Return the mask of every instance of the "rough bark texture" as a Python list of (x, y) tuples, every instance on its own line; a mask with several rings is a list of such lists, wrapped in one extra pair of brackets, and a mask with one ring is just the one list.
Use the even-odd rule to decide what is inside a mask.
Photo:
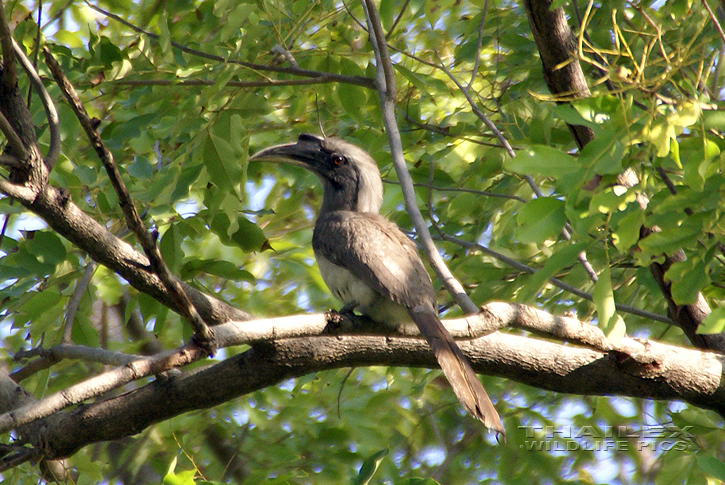
[[(559, 97), (562, 101), (585, 97), (590, 95), (588, 84), (578, 60), (576, 38), (568, 24), (563, 8), (551, 9), (552, 0), (529, 0), (524, 2), (528, 17), (530, 27), (539, 52), (542, 64), (544, 79), (551, 93)], [(589, 128), (585, 126), (567, 124), (580, 150), (594, 138), (594, 132)]]
[[(402, 338), (356, 337), (322, 337), (287, 339), (260, 346), (211, 367), (168, 378), (158, 378), (155, 382), (123, 395), (56, 414), (43, 422), (41, 439), (50, 457), (66, 457), (93, 442), (113, 440), (137, 433), (151, 425), (186, 412), (211, 407), (284, 380), (327, 369), (371, 365), (435, 367), (435, 357), (423, 340)], [(495, 333), (483, 338), (459, 344), (477, 372), (499, 376), (551, 391), (585, 395), (623, 395), (646, 398), (683, 400), (703, 408), (725, 412), (725, 385), (722, 381), (723, 358), (717, 354), (656, 343), (624, 339), (620, 352), (605, 352), (515, 335)]]

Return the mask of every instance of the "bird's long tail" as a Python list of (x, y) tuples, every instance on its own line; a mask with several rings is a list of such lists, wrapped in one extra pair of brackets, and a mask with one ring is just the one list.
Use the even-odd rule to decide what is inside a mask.
[(489, 397), (469, 363), (452, 337), (433, 310), (426, 307), (409, 308), (409, 313), (433, 350), (439, 364), (458, 399), (466, 410), (481, 421), (488, 428), (505, 435), (503, 425), (500, 418)]

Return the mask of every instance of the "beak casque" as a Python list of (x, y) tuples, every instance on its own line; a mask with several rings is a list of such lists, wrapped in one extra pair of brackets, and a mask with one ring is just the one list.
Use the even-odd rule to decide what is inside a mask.
[(324, 156), (322, 149), (322, 140), (312, 135), (301, 135), (296, 143), (282, 144), (266, 148), (256, 153), (249, 158), (249, 161), (256, 161), (280, 163), (287, 163), (303, 167), (316, 172)]

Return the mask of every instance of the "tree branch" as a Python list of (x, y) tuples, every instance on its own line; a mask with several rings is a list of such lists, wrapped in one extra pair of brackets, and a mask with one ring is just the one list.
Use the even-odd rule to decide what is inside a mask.
[[(211, 407), (284, 380), (324, 370), (355, 366), (379, 365), (421, 367), (435, 367), (434, 357), (425, 341), (386, 337), (331, 337), (281, 339), (267, 345), (261, 345), (218, 364), (177, 377), (163, 378), (131, 392), (55, 415), (43, 422), (43, 440), (49, 457), (69, 456), (89, 443), (116, 439), (137, 433), (150, 425), (189, 411)], [(621, 343), (623, 352), (604, 352), (509, 334), (495, 333), (474, 341), (461, 342), (460, 346), (478, 372), (493, 374), (537, 387), (557, 392), (588, 395), (622, 395), (642, 398), (683, 400), (703, 408), (725, 413), (725, 383), (721, 378), (723, 367), (722, 357), (716, 354), (651, 342), (624, 338)]]
[(82, 277), (78, 282), (71, 298), (68, 304), (64, 320), (64, 327), (61, 341), (65, 344), (72, 343), (72, 333), (73, 323), (75, 319), (75, 315), (82, 298), (86, 291), (97, 266), (94, 261), (90, 261), (87, 265)]
[(20, 160), (26, 160), (30, 155), (18, 135), (2, 112), (0, 112), (0, 129), (7, 139), (8, 143), (12, 149), (12, 153)]
[[(19, 353), (18, 358), (35, 355), (46, 357), (45, 362), (53, 363), (65, 358), (75, 358), (105, 362), (121, 366), (107, 372), (97, 375), (38, 401), (0, 415), (0, 433), (34, 422), (67, 407), (101, 395), (111, 390), (152, 374), (157, 375), (173, 368), (185, 366), (204, 357), (197, 344), (193, 341), (177, 349), (170, 350), (148, 357), (131, 356), (103, 350), (70, 345), (59, 345), (47, 350), (35, 349)], [(215, 343), (220, 347), (228, 347), (246, 344), (267, 344), (273, 341), (340, 333), (342, 329), (348, 334), (423, 338), (416, 326), (402, 325), (396, 328), (381, 327), (377, 322), (358, 316), (352, 321), (335, 312), (325, 314), (289, 316), (255, 321), (253, 326), (245, 322), (229, 322), (215, 327)], [(569, 317), (557, 317), (528, 306), (499, 302), (486, 304), (476, 316), (444, 321), (453, 338), (476, 339), (509, 326), (528, 330), (539, 334), (580, 343), (604, 351), (612, 350), (611, 345), (598, 328)]]
[(370, 40), (376, 55), (377, 63), (376, 68), (377, 72), (376, 81), (382, 112), (390, 147), (393, 163), (400, 182), (404, 198), (406, 210), (412, 221), (427, 256), (434, 270), (452, 296), (465, 313), (472, 314), (477, 311), (477, 306), (471, 301), (462, 285), (454, 277), (442, 259), (433, 241), (427, 226), (416, 204), (416, 199), (411, 177), (407, 170), (403, 153), (402, 144), (395, 116), (396, 89), (392, 63), (388, 54), (386, 41), (375, 5), (371, 0), (362, 0), (369, 26)]
[(0, 434), (21, 426), (26, 425), (52, 414), (69, 406), (80, 403), (90, 398), (98, 396), (134, 380), (153, 374), (159, 374), (175, 367), (183, 366), (203, 358), (208, 353), (204, 349), (192, 343), (179, 348), (164, 352), (151, 357), (145, 357), (133, 360), (126, 364), (50, 395), (38, 401), (22, 406), (4, 414), (0, 415)]
[(213, 333), (202, 319), (187, 296), (178, 280), (171, 272), (165, 263), (156, 242), (156, 238), (151, 235), (139, 216), (133, 201), (121, 177), (112, 154), (105, 145), (87, 113), (75, 90), (65, 76), (48, 49), (44, 48), (45, 61), (64, 95), (79, 121), (103, 165), (116, 192), (128, 227), (136, 236), (144, 251), (153, 271), (159, 278), (176, 305), (182, 316), (188, 321), (200, 343), (207, 346), (209, 353), (213, 355)]
[[(441, 237), (445, 240), (459, 245), (468, 249), (480, 251), (512, 267), (528, 274), (533, 274), (537, 272), (537, 269), (519, 262), (480, 244), (467, 241), (449, 235), (445, 233), (441, 233)], [(618, 311), (669, 324), (678, 324), (670, 318), (658, 314), (615, 302), (615, 306)], [(555, 286), (588, 301), (593, 301), (592, 295), (564, 282), (557, 278), (549, 276), (548, 281)]]
[[(236, 60), (192, 49), (176, 42), (172, 41), (169, 43), (175, 48), (192, 55), (226, 64), (233, 64), (257, 71), (263, 71), (280, 73), (303, 77), (318, 78), (323, 78), (328, 79), (324, 82), (337, 82), (355, 85), (371, 89), (375, 89), (373, 80), (362, 76), (348, 76), (330, 73), (301, 69), (297, 67), (282, 67), (259, 64)], [(145, 35), (153, 39), (158, 40), (159, 36), (134, 25), (122, 18), (116, 15), (86, 1), (87, 6), (107, 17), (119, 22), (137, 32)]]
[(11, 32), (8, 25), (4, 7), (4, 2), (0, 2), (0, 47), (3, 58), (3, 74), (0, 78), (5, 85), (7, 89), (11, 89), (17, 82), (17, 73)]
[(51, 171), (57, 160), (60, 153), (60, 143), (59, 120), (56, 108), (51, 98), (37, 72), (34, 66), (14, 39), (11, 38), (14, 50), (32, 85), (40, 98), (45, 110), (50, 134), (50, 140), (48, 152), (44, 160), (47, 170)]

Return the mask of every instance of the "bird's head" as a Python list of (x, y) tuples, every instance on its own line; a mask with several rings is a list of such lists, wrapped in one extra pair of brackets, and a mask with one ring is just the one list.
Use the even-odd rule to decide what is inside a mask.
[(382, 202), (383, 190), (379, 170), (376, 163), (366, 151), (355, 145), (339, 138), (323, 138), (308, 134), (302, 134), (295, 143), (274, 146), (264, 149), (250, 157), (249, 161), (266, 161), (288, 163), (304, 167), (318, 175), (324, 187), (324, 194), (321, 212), (341, 210), (378, 213)]

